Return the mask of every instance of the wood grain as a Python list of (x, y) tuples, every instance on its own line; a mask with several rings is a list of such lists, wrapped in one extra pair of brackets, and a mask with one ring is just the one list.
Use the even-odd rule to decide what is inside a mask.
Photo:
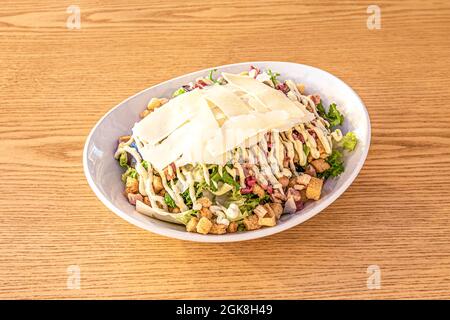
[[(67, 9), (71, 1), (19, 1), (3, 1), (0, 11), (0, 141), (2, 148), (0, 155), (0, 298), (279, 298), (295, 299), (304, 298), (450, 298), (450, 78), (450, 6), (448, 1), (402, 1), (397, 3), (377, 1), (381, 9), (382, 30), (368, 30), (366, 8), (373, 2), (347, 1), (337, 4), (331, 1), (240, 1), (139, 1), (76, 1), (81, 10), (81, 30), (66, 29)], [(361, 96), (369, 110), (372, 123), (372, 144), (367, 161), (360, 175), (346, 193), (318, 216), (281, 234), (250, 242), (226, 244), (198, 244), (164, 238), (136, 228), (116, 216), (101, 204), (87, 185), (82, 169), (82, 148), (87, 135), (98, 119), (114, 105), (144, 88), (185, 73), (217, 65), (253, 60), (293, 61), (313, 65), (333, 73), (351, 85)], [(367, 267), (373, 263), (381, 268), (381, 290), (367, 289)], [(78, 264), (81, 271), (81, 289), (67, 289), (67, 267)]]

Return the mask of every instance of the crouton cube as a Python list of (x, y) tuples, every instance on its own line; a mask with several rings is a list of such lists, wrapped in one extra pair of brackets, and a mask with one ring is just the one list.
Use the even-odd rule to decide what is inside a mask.
[(172, 208), (169, 207), (169, 212), (174, 213), (180, 213), (181, 211), (178, 207)]
[(279, 203), (269, 203), (270, 208), (271, 208), (274, 213), (275, 217), (278, 219), (280, 218), (283, 212), (283, 206)]
[(197, 203), (199, 203), (202, 207), (209, 208), (212, 204), (211, 200), (205, 197), (203, 197), (198, 199), (197, 198)]
[(300, 93), (301, 94), (303, 95), (305, 92), (305, 85), (301, 83), (297, 83), (296, 85), (297, 89)]
[(170, 100), (166, 98), (160, 98), (159, 101), (161, 105), (161, 106), (165, 104)]
[(200, 212), (200, 216), (203, 217), (210, 219), (212, 218), (212, 213), (208, 208), (202, 207), (204, 208), (201, 208), (199, 212)]
[(261, 218), (265, 216), (267, 213), (268, 212), (264, 206), (260, 205), (258, 205), (253, 211), (253, 213), (257, 215), (257, 216)]
[(306, 191), (306, 196), (308, 199), (319, 200), (321, 195), (321, 192), (323, 184), (323, 180), (318, 178), (312, 177), (309, 184), (308, 185)]
[(232, 222), (228, 225), (227, 232), (232, 233), (236, 232), (238, 228), (238, 224), (236, 222)]
[(304, 203), (308, 201), (308, 199), (306, 195), (306, 189), (304, 189), (300, 191), (301, 199), (302, 202)]
[(128, 176), (126, 180), (126, 185), (125, 192), (128, 193), (137, 193), (139, 188), (139, 184), (138, 179)]
[(245, 218), (244, 217), (243, 223), (246, 228), (246, 230), (255, 230), (261, 228), (261, 225), (259, 225), (258, 220), (258, 216), (256, 215), (251, 215)]
[(311, 162), (311, 165), (315, 168), (316, 172), (322, 173), (323, 172), (329, 169), (330, 167), (329, 163), (328, 163), (323, 159), (316, 159)]
[(252, 189), (252, 192), (258, 196), (259, 198), (263, 198), (265, 196), (265, 192), (263, 188), (257, 184), (255, 184)]
[(131, 136), (130, 135), (127, 135), (119, 137), (119, 143), (128, 142), (131, 138)]
[(152, 111), (151, 110), (147, 110), (147, 109), (143, 111), (139, 114), (140, 118), (144, 118), (149, 115)]
[(197, 232), (203, 234), (208, 234), (211, 229), (213, 224), (212, 223), (208, 218), (204, 217), (202, 217), (198, 222), (196, 229)]
[(267, 212), (265, 216), (267, 217), (271, 217), (275, 216), (275, 214), (271, 207), (269, 203), (265, 203), (267, 204), (264, 204), (264, 208)]
[(164, 189), (162, 182), (162, 181), (161, 177), (155, 175), (154, 177), (153, 175), (153, 179), (152, 183), (154, 191), (157, 194), (162, 190)]
[(306, 174), (302, 174), (297, 177), (296, 178), (296, 184), (308, 185), (310, 181), (311, 177), (310, 175)]
[(189, 232), (195, 232), (196, 230), (197, 225), (199, 221), (199, 219), (195, 217), (192, 217), (189, 221), (186, 226), (186, 230)]
[(265, 226), (269, 227), (277, 225), (276, 224), (276, 219), (275, 215), (270, 217), (267, 216), (263, 218), (259, 218), (258, 221), (258, 222), (260, 226)]
[(227, 231), (227, 226), (223, 224), (221, 224), (213, 223), (211, 228), (209, 232), (209, 233), (214, 234), (225, 234)]
[(154, 109), (159, 107), (161, 106), (161, 102), (160, 99), (156, 98), (152, 98), (148, 104), (147, 107), (148, 110), (154, 110)]

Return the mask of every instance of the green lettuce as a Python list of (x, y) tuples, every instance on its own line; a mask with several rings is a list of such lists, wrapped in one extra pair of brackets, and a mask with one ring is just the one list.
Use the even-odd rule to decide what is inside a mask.
[(342, 138), (341, 143), (343, 147), (343, 148), (349, 151), (353, 151), (355, 148), (358, 140), (354, 132), (349, 132)]
[(123, 173), (121, 178), (124, 183), (126, 182), (127, 177), (130, 177), (136, 179), (138, 177), (138, 173), (137, 172), (134, 168), (130, 167), (129, 166), (125, 173)]
[(344, 120), (344, 116), (339, 112), (335, 103), (332, 103), (329, 107), (328, 114), (326, 111), (321, 101), (316, 107), (318, 114), (323, 118), (328, 121), (331, 127), (342, 125)]
[(164, 197), (164, 201), (169, 207), (173, 208), (177, 207), (174, 201), (170, 195), (166, 192)]
[(269, 76), (271, 80), (275, 87), (277, 85), (279, 81), (278, 81), (277, 77), (281, 75), (280, 74), (276, 72), (272, 72), (271, 69), (268, 69), (266, 72)]
[(177, 213), (170, 214), (176, 219), (185, 225), (190, 221), (192, 217), (197, 216), (198, 212), (197, 210), (188, 210), (188, 211)]
[(186, 90), (184, 88), (180, 88), (173, 93), (173, 97), (175, 97), (182, 94), (186, 93)]
[(334, 103), (330, 105), (329, 110), (327, 116), (329, 122), (331, 127), (339, 125), (342, 125), (344, 120), (344, 116), (339, 112), (335, 103)]
[(119, 165), (122, 167), (127, 168), (128, 166), (128, 159), (127, 152), (124, 152), (120, 155), (119, 160)]
[(326, 160), (330, 165), (331, 167), (327, 170), (321, 173), (317, 174), (319, 178), (323, 178), (326, 179), (331, 177), (335, 177), (339, 176), (343, 171), (344, 173), (344, 163), (342, 159), (342, 153), (336, 150), (335, 149), (332, 153)]

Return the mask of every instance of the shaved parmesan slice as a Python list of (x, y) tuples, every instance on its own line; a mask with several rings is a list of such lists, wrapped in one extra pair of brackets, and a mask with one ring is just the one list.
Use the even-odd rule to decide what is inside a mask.
[(185, 143), (186, 145), (183, 155), (176, 163), (177, 166), (182, 166), (186, 164), (204, 163), (215, 164), (224, 164), (225, 158), (212, 155), (205, 147), (206, 143), (219, 131), (219, 126), (212, 112), (207, 105), (205, 100), (203, 100), (201, 110), (191, 121), (192, 126), (187, 140), (183, 140), (181, 143)]
[(222, 73), (222, 75), (228, 82), (230, 84), (244, 91), (253, 96), (258, 100), (266, 107), (271, 110), (282, 110), (287, 111), (290, 115), (292, 117), (298, 118), (298, 121), (306, 122), (314, 119), (314, 115), (305, 109), (302, 110), (280, 91), (272, 88), (254, 79), (249, 77), (226, 73)]
[(243, 144), (248, 139), (256, 136), (260, 133), (283, 126), (289, 119), (289, 112), (277, 110), (264, 113), (255, 113), (233, 117), (226, 121), (222, 127), (213, 138), (208, 141), (207, 148), (213, 156), (218, 156), (226, 152), (231, 150), (237, 146)]
[(209, 89), (203, 91), (204, 96), (215, 105), (222, 110), (224, 114), (228, 117), (232, 117), (238, 115), (247, 114), (250, 110), (247, 104), (242, 101), (238, 96), (234, 94), (232, 90), (227, 86), (218, 85), (214, 85)]
[(132, 130), (134, 135), (138, 136), (141, 140), (154, 145), (165, 138), (184, 123), (192, 118), (197, 113), (199, 104), (198, 102), (202, 97), (198, 90), (193, 90), (193, 91), (180, 95), (172, 99), (161, 107), (156, 109), (156, 110), (135, 125)]
[(162, 170), (171, 163), (180, 157), (188, 146), (185, 144), (183, 142), (188, 135), (196, 128), (190, 122), (177, 129), (172, 133), (164, 140), (160, 143), (155, 145), (150, 144), (146, 144), (141, 148), (139, 150), (144, 160), (149, 161), (157, 170)]
[(247, 102), (250, 107), (251, 107), (253, 111), (258, 112), (266, 112), (271, 111), (257, 99), (253, 96), (247, 93), (246, 92), (243, 96), (242, 94), (242, 99)]

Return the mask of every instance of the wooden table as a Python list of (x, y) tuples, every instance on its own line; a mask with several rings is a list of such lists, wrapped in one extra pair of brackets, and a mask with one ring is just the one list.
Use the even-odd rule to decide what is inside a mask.
[[(446, 0), (427, 4), (421, 1), (375, 2), (381, 9), (381, 30), (367, 28), (369, 2), (345, 2), (261, 1), (256, 6), (250, 1), (156, 1), (144, 5), (139, 1), (73, 1), (81, 10), (81, 30), (67, 28), (71, 1), (18, 1), (2, 3), (0, 10), (0, 141), (1, 145), (0, 162), (0, 298), (288, 298), (450, 298), (450, 79), (450, 4)], [(145, 88), (179, 75), (217, 65), (254, 60), (294, 61), (322, 68), (342, 78), (358, 92), (369, 110), (372, 123), (372, 145), (364, 168), (347, 192), (322, 213), (305, 223), (280, 234), (251, 242), (224, 244), (200, 244), (165, 238), (139, 229), (116, 216), (98, 200), (87, 184), (82, 169), (82, 150), (87, 135), (99, 118), (120, 101)], [(381, 272), (380, 289), (371, 285), (371, 265), (377, 265)], [(80, 289), (73, 280), (79, 270)]]

